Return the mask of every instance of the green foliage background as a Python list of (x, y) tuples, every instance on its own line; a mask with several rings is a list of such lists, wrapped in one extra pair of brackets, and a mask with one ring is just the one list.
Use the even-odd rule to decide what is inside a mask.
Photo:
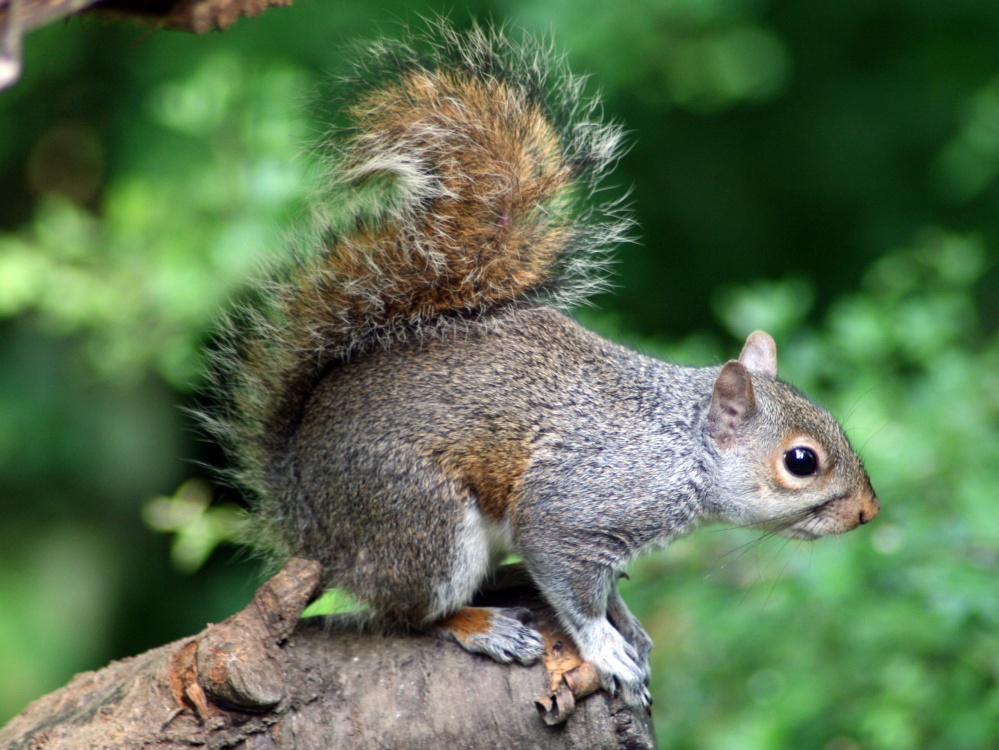
[(300, 215), (314, 175), (304, 151), (323, 129), (308, 98), (354, 40), (401, 32), (400, 22), (443, 11), (463, 25), (474, 15), (549, 33), (603, 93), (609, 115), (627, 124), (633, 145), (608, 189), (632, 194), (643, 241), (621, 250), (616, 291), (580, 315), (590, 326), (646, 350), (687, 363), (714, 363), (734, 354), (746, 332), (761, 326), (778, 337), (783, 375), (838, 413), (864, 457), (885, 508), (875, 523), (847, 536), (804, 546), (742, 530), (708, 529), (634, 565), (625, 595), (656, 641), (653, 686), (657, 726), (663, 748), (983, 749), (999, 746), (999, 512), (999, 351), (996, 253), (999, 231), (999, 4), (986, 0), (950, 3), (823, 0), (640, 0), (626, 4), (579, 0), (485, 0), (458, 8), (428, 3), (302, 1), (203, 38), (79, 20), (35, 32), (26, 42), (24, 78), (0, 102), (0, 722), (79, 671), (181, 637), (242, 607), (257, 582), (257, 567), (224, 542), (238, 524), (238, 497), (210, 486), (200, 462), (218, 463), (218, 450), (199, 440), (179, 406), (194, 406), (213, 317)]

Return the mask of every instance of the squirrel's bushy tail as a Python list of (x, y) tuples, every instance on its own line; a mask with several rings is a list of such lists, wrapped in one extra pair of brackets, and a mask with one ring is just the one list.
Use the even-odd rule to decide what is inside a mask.
[(467, 325), (480, 313), (495, 306), (538, 299), (560, 306), (579, 303), (598, 285), (606, 251), (623, 237), (629, 223), (615, 205), (593, 206), (591, 198), (597, 181), (619, 154), (620, 128), (597, 121), (595, 103), (582, 99), (582, 81), (569, 75), (548, 47), (476, 28), (460, 34), (440, 24), (431, 38), (408, 44), (384, 43), (369, 49), (345, 86), (346, 125), (333, 130), (326, 146), (326, 185), (315, 203), (315, 226), (305, 248), (293, 248), (267, 283), (262, 303), (235, 313), (219, 349), (214, 383), (228, 405), (208, 426), (226, 442), (236, 461), (237, 480), (252, 492), (267, 494), (268, 468), (279, 462), (305, 399), (327, 366), (401, 337), (437, 335), (449, 327)]

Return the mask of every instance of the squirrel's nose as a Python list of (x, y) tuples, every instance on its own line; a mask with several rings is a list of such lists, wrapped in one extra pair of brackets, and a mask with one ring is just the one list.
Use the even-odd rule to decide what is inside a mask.
[(861, 502), (861, 507), (859, 515), (859, 523), (862, 525), (867, 523), (874, 519), (880, 512), (880, 503), (877, 497), (871, 492), (864, 497)]

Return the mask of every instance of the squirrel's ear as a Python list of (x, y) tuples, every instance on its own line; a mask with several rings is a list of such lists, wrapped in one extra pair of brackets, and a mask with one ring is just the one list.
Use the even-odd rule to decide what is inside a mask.
[(721, 448), (728, 448), (735, 442), (741, 427), (756, 411), (755, 394), (750, 373), (746, 366), (740, 361), (731, 360), (723, 366), (714, 384), (709, 415), (709, 423), (712, 436)]
[(755, 331), (748, 336), (740, 355), (739, 360), (750, 372), (776, 379), (777, 373), (777, 358), (776, 345), (773, 338), (768, 334), (762, 331)]

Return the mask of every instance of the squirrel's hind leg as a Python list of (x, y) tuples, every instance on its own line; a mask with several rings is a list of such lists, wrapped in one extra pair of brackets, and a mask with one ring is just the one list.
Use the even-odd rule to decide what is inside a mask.
[(530, 617), (530, 610), (519, 608), (478, 607), (466, 606), (428, 626), (429, 633), (455, 641), (470, 652), (485, 654), (502, 663), (514, 661), (527, 665), (534, 663), (544, 652), (543, 639), (539, 632), (525, 621)]
[(499, 539), (505, 535), (492, 523), (486, 520), (477, 508), (470, 507), (466, 512), (458, 534), (458, 540), (447, 584), (435, 586), (433, 613), (442, 613), (438, 619), (432, 616), (424, 629), (430, 634), (454, 641), (470, 652), (487, 655), (501, 663), (515, 661), (527, 665), (535, 662), (544, 652), (542, 635), (530, 624), (531, 612), (525, 608), (515, 607), (467, 606), (486, 576), (493, 570), (501, 558), (505, 542)]

